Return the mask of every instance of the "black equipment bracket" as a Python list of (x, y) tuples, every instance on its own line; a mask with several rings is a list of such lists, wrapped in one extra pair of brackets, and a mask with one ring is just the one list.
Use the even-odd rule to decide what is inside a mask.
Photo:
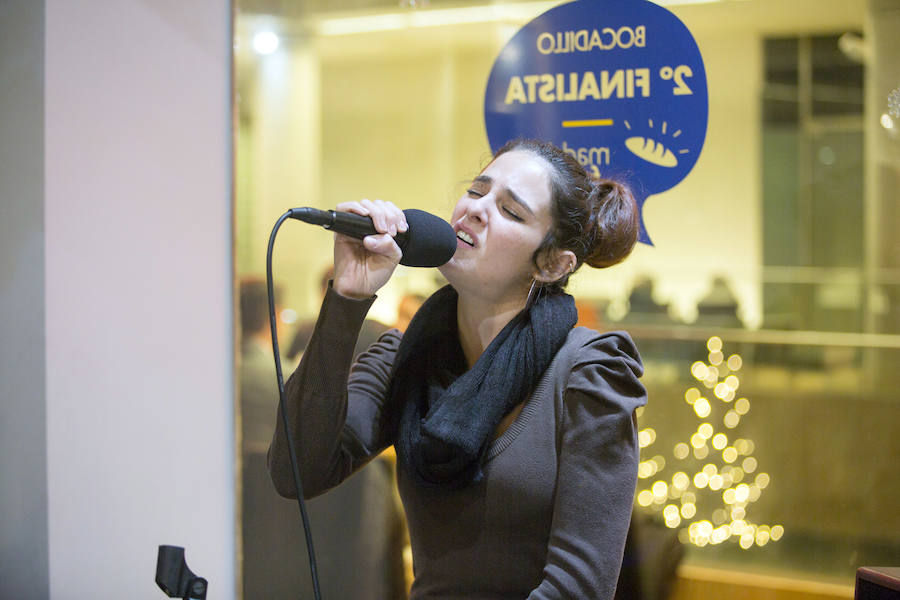
[(183, 547), (164, 545), (159, 545), (156, 575), (156, 584), (170, 597), (176, 597), (185, 600), (197, 599), (206, 600), (207, 580), (194, 574), (188, 567), (185, 560)]

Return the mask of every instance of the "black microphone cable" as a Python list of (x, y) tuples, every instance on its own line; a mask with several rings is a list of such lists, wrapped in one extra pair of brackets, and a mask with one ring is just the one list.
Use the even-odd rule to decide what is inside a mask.
[(321, 600), (315, 555), (313, 544), (312, 535), (303, 495), (298, 463), (287, 415), (283, 377), (280, 353), (278, 344), (274, 296), (274, 288), (272, 272), (272, 258), (275, 238), (278, 230), (284, 221), (293, 215), (290, 209), (280, 217), (274, 226), (269, 238), (266, 261), (268, 302), (272, 343), (279, 393), (280, 415), (287, 442), (292, 470), (305, 536), (308, 553), (313, 590), (315, 600)]

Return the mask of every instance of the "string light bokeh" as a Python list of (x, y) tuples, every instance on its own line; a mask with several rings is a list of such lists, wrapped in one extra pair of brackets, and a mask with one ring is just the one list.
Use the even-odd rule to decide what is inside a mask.
[[(753, 440), (738, 436), (736, 430), (751, 408), (749, 399), (738, 394), (740, 383), (738, 374), (744, 363), (739, 354), (724, 355), (722, 339), (714, 336), (707, 340), (708, 362), (699, 361), (692, 363), (690, 373), (699, 384), (685, 390), (684, 400), (700, 421), (695, 431), (686, 434), (686, 438), (674, 444), (669, 462), (662, 452), (648, 457), (657, 439), (657, 432), (651, 427), (641, 429), (637, 435), (643, 456), (638, 468), (639, 486), (636, 503), (642, 507), (660, 513), (667, 527), (677, 529), (680, 541), (700, 547), (732, 541), (745, 550), (780, 540), (784, 533), (783, 525), (756, 524), (748, 519), (748, 507), (758, 500), (770, 483), (770, 476), (759, 469)], [(707, 514), (701, 514), (697, 504), (709, 505), (712, 499), (716, 507)]]

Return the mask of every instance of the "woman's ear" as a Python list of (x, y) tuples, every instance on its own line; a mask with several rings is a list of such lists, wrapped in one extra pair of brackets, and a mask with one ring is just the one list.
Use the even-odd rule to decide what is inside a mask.
[(543, 283), (550, 283), (558, 281), (567, 275), (573, 272), (577, 263), (576, 257), (572, 251), (568, 250), (558, 250), (551, 253), (547, 253), (538, 260), (539, 270), (534, 274), (534, 279)]

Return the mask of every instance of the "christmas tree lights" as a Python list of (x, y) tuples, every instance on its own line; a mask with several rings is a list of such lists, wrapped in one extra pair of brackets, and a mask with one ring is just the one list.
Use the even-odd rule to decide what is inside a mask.
[[(749, 520), (747, 514), (749, 506), (758, 500), (771, 481), (769, 475), (760, 471), (757, 459), (753, 455), (755, 447), (754, 441), (736, 435), (742, 418), (750, 412), (751, 403), (746, 397), (738, 396), (740, 381), (737, 374), (744, 364), (738, 354), (724, 357), (722, 339), (712, 336), (707, 342), (708, 362), (694, 362), (689, 370), (698, 383), (685, 391), (684, 400), (700, 421), (696, 430), (674, 445), (669, 463), (661, 453), (641, 460), (638, 470), (639, 482), (637, 505), (661, 514), (667, 528), (679, 529), (679, 540), (701, 547), (732, 541), (745, 550), (779, 540), (785, 531), (781, 525), (757, 524)], [(656, 431), (650, 427), (639, 430), (638, 439), (643, 455), (649, 454), (657, 439)]]

